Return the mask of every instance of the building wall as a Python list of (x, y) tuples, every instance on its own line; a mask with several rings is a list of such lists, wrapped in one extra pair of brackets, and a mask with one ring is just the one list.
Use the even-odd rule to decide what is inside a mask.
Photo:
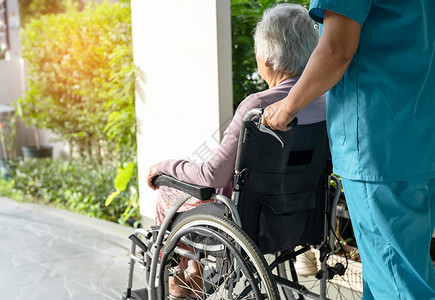
[(139, 76), (136, 88), (136, 104), (139, 179), (141, 213), (144, 217), (155, 218), (155, 192), (146, 186), (146, 175), (150, 166), (164, 159), (173, 158), (187, 158), (196, 162), (204, 161), (219, 143), (222, 133), (232, 115), (231, 35), (230, 0), (169, 0), (165, 1), (143, 0), (132, 0), (132, 20), (134, 61), (138, 69)]

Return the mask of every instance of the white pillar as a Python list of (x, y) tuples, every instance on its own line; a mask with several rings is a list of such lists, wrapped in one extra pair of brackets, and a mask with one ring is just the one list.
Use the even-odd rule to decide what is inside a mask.
[(135, 63), (142, 75), (136, 86), (136, 114), (138, 129), (137, 141), (138, 149), (139, 184), (141, 212), (142, 216), (154, 219), (155, 213), (155, 192), (148, 188), (145, 181), (149, 167), (155, 163), (168, 158), (188, 158), (197, 162), (208, 157), (212, 148), (216, 147), (223, 131), (232, 115), (231, 35), (230, 0), (168, 0), (164, 1), (146, 0), (132, 0), (133, 51)]

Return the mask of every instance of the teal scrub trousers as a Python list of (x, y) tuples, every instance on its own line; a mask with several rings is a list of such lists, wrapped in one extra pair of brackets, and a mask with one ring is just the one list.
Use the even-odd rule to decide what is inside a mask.
[(342, 178), (343, 186), (359, 251), (363, 266), (363, 299), (413, 299), (420, 300), (435, 299), (435, 273), (430, 256), (430, 245), (435, 223), (435, 179), (397, 182), (373, 182), (350, 180)]

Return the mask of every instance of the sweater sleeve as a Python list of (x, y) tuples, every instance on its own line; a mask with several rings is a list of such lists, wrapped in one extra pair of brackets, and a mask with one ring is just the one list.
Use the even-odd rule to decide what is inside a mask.
[(252, 95), (246, 98), (239, 106), (231, 122), (225, 131), (224, 136), (220, 144), (213, 154), (206, 162), (200, 163), (193, 163), (186, 160), (176, 160), (172, 159), (163, 161), (158, 165), (158, 174), (165, 174), (185, 182), (209, 187), (220, 188), (225, 187), (232, 179), (234, 172), (235, 163), (241, 123), (244, 115), (251, 109), (260, 105), (260, 100)]

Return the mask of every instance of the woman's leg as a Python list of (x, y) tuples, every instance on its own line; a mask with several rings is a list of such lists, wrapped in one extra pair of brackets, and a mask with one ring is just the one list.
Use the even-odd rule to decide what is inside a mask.
[(192, 261), (192, 262), (186, 277), (186, 281), (190, 289), (188, 293), (189, 297), (194, 298), (199, 298), (202, 296), (203, 286), (203, 267), (195, 261)]
[(186, 281), (184, 269), (179, 266), (178, 266), (173, 269), (175, 269), (175, 273), (170, 276), (168, 281), (169, 287), (169, 294), (174, 298), (185, 298), (188, 294), (189, 289), (187, 284)]
[[(203, 280), (202, 279), (202, 269), (197, 262), (193, 261), (187, 273), (189, 260), (184, 257), (180, 257), (180, 264), (175, 267), (175, 274), (169, 278), (169, 292), (171, 296), (178, 298), (184, 298), (189, 294), (193, 299), (201, 296), (200, 292), (202, 289)], [(183, 192), (169, 187), (162, 186), (158, 189), (156, 205), (156, 219), (155, 217), (156, 224), (162, 224), (164, 219), (172, 205)], [(183, 212), (194, 208), (203, 203), (213, 201), (211, 200), (202, 201), (193, 197), (177, 210), (179, 212)], [(179, 247), (188, 250), (193, 250), (182, 243), (179, 243)]]
[[(176, 189), (164, 186), (162, 186), (157, 190), (156, 209), (156, 219), (155, 217), (156, 224), (162, 224), (164, 219), (172, 205), (183, 192)], [(200, 200), (196, 198), (192, 197), (183, 204), (177, 211), (182, 212), (190, 210), (204, 203), (208, 202), (212, 202), (214, 200)]]

